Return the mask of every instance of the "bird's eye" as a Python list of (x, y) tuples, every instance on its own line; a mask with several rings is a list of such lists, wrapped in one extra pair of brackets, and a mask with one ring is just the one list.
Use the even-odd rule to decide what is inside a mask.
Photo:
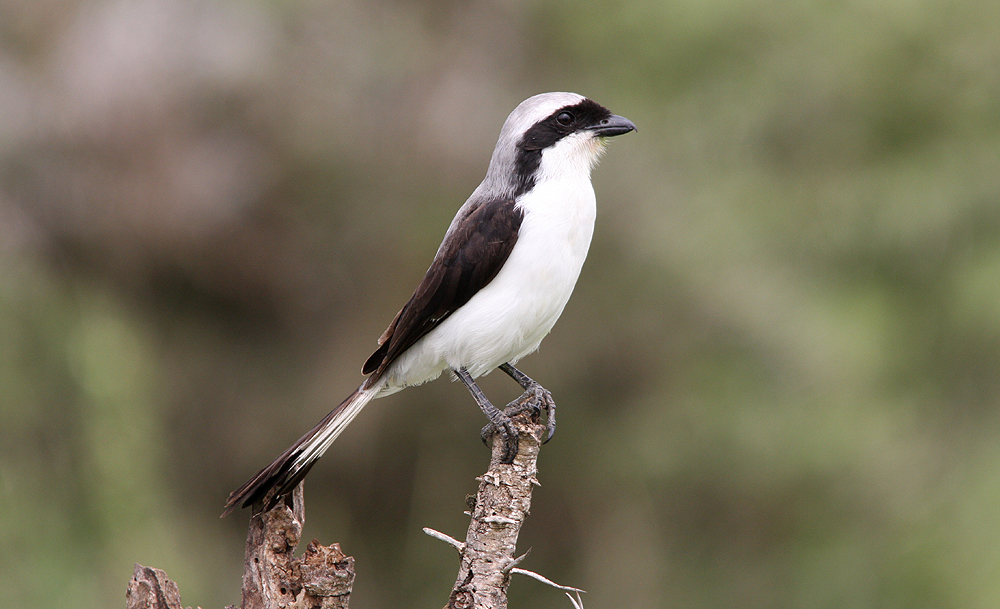
[(563, 111), (555, 118), (559, 124), (563, 126), (568, 126), (573, 123), (574, 117), (572, 113)]

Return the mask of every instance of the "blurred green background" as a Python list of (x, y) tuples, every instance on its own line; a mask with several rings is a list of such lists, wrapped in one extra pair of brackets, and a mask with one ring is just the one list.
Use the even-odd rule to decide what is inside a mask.
[[(519, 548), (533, 550), (524, 567), (587, 591), (587, 608), (994, 608), (1000, 604), (1000, 5), (993, 0), (829, 1), (691, 0), (632, 2), (603, 0), (463, 1), (6, 0), (0, 8), (0, 607), (122, 607), (133, 562), (162, 568), (179, 583), (185, 604), (212, 608), (238, 602), (246, 513), (218, 520), (226, 495), (307, 429), (361, 381), (359, 367), (421, 276), (455, 210), (480, 181), (505, 115), (522, 99), (545, 90), (575, 90), (636, 121), (641, 132), (615, 140), (594, 177), (600, 214), (590, 258), (562, 321), (522, 369), (551, 388), (561, 408), (559, 433), (540, 455), (541, 481)], [(459, 568), (453, 549), (422, 534), (421, 526), (465, 536), (464, 500), (489, 459), (477, 436), (484, 419), (462, 386), (440, 380), (371, 404), (309, 475), (305, 538), (340, 543), (358, 562), (353, 608), (442, 607)], [(512, 608), (570, 607), (562, 593), (525, 578), (511, 586)], [(513, 382), (492, 374), (483, 384), (496, 403), (516, 396)]]

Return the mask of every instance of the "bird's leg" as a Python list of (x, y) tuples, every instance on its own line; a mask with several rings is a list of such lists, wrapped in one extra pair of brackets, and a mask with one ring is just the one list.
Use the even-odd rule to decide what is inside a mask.
[(452, 369), (457, 377), (464, 383), (483, 412), (491, 422), (487, 427), (498, 432), (504, 444), (503, 455), (501, 459), (501, 463), (512, 463), (518, 452), (518, 433), (514, 428), (509, 416), (495, 407), (488, 399), (465, 368)]
[[(509, 405), (504, 411), (509, 417), (522, 411), (525, 403), (543, 404), (546, 410), (547, 436), (543, 443), (547, 442), (553, 437), (556, 427), (556, 419), (555, 414), (556, 406), (550, 392), (535, 381), (507, 362), (498, 366), (501, 370), (521, 385), (525, 392), (519, 399)], [(511, 409), (516, 410), (511, 413)]]

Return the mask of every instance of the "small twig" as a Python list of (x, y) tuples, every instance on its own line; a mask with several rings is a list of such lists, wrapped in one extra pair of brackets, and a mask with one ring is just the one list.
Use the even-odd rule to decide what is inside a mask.
[(448, 535), (427, 527), (423, 527), (423, 533), (452, 545), (459, 553), (463, 552), (465, 548), (465, 544)]
[(553, 587), (565, 591), (572, 591), (577, 593), (586, 592), (585, 590), (569, 586), (563, 586), (555, 583), (541, 575), (528, 570), (518, 568), (514, 568), (509, 572), (528, 576)]
[(574, 609), (584, 609), (582, 598), (580, 596), (580, 592), (576, 592), (576, 596), (575, 600), (567, 591), (566, 595), (569, 597)]

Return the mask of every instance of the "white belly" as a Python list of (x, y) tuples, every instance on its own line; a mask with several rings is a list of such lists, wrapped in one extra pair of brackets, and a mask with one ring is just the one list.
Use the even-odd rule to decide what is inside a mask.
[(549, 180), (533, 189), (520, 203), (525, 214), (516, 243), (508, 259), (496, 277), (466, 303), (399, 357), (386, 373), (383, 394), (434, 379), (447, 369), (465, 367), (474, 378), (489, 372), (504, 362), (513, 362), (534, 351), (552, 328), (569, 299), (583, 265), (592, 238), (596, 209), (594, 193), (589, 180)]

